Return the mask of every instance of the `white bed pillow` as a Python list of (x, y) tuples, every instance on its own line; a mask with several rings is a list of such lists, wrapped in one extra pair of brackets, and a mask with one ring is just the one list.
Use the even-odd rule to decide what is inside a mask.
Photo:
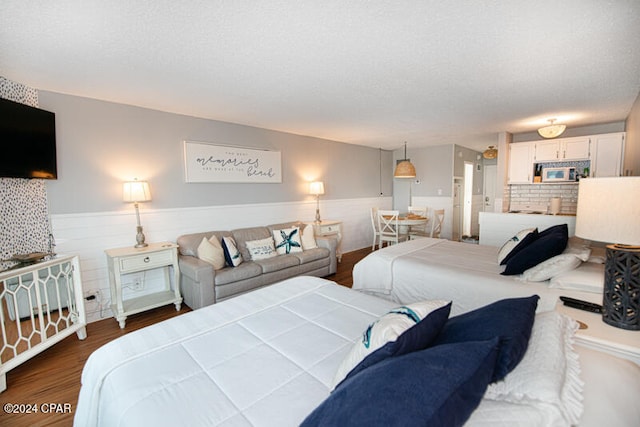
[(521, 274), (520, 279), (527, 281), (539, 282), (547, 280), (559, 274), (573, 270), (582, 264), (582, 260), (573, 254), (569, 253), (567, 254), (561, 254), (548, 259), (526, 270)]
[(563, 254), (573, 254), (581, 260), (581, 261), (586, 262), (589, 258), (592, 252), (591, 248), (589, 246), (582, 244), (578, 244), (571, 240), (574, 237), (571, 237), (567, 246), (563, 252)]
[(197, 254), (198, 258), (213, 265), (214, 269), (218, 270), (224, 267), (225, 263), (224, 251), (216, 236), (215, 235), (208, 239), (204, 236), (197, 250)]
[(505, 377), (502, 381), (489, 385), (484, 397), (488, 399), (526, 404), (536, 404), (541, 408), (548, 408), (549, 418), (554, 420), (548, 425), (577, 425), (583, 410), (582, 397), (583, 383), (579, 376), (580, 370), (578, 356), (573, 347), (573, 341), (578, 325), (572, 318), (553, 311), (548, 311), (536, 315), (528, 348), (520, 364)]
[(501, 264), (502, 262), (521, 241), (528, 235), (536, 230), (536, 228), (529, 228), (520, 231), (514, 236), (505, 242), (499, 250), (498, 253), (498, 264)]
[(431, 313), (445, 306), (451, 302), (440, 300), (427, 300), (396, 308), (383, 315), (376, 321), (367, 327), (362, 336), (353, 345), (351, 350), (343, 360), (334, 377), (331, 389), (337, 385), (359, 364), (368, 356), (388, 343), (396, 341), (403, 333), (424, 319)]
[(317, 248), (317, 243), (315, 239), (314, 228), (311, 224), (307, 224), (302, 231), (301, 241), (303, 250), (307, 250)]
[(245, 244), (250, 255), (252, 260), (259, 260), (266, 259), (274, 257), (278, 255), (275, 249), (274, 241), (272, 237), (268, 237), (268, 238), (250, 241), (246, 241)]
[(562, 273), (553, 277), (549, 284), (550, 288), (568, 289), (602, 294), (604, 289), (604, 264), (588, 262), (584, 262), (576, 269)]

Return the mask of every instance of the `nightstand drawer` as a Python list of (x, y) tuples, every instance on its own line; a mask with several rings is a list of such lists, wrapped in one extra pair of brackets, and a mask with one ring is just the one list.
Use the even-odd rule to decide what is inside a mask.
[(319, 228), (319, 234), (323, 234), (336, 233), (340, 231), (340, 225), (335, 224), (337, 225), (321, 225)]
[(130, 271), (137, 271), (141, 269), (149, 269), (157, 267), (161, 267), (173, 263), (173, 258), (172, 254), (169, 250), (157, 252), (131, 256), (120, 259), (120, 270), (122, 274)]

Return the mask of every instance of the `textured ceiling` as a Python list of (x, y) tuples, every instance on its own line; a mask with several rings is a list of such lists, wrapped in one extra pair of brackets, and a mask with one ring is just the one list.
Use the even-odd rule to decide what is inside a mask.
[(49, 1), (3, 0), (0, 15), (0, 76), (41, 89), (375, 147), (395, 149), (407, 141), (410, 147), (449, 143), (480, 149), (495, 143), (498, 132), (532, 132), (552, 116), (569, 127), (625, 120), (640, 89), (640, 0), (381, 1), (311, 1), (103, 0)]

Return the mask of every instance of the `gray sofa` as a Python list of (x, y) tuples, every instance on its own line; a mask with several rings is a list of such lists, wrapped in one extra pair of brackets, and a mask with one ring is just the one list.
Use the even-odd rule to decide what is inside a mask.
[[(182, 235), (177, 240), (179, 251), (180, 285), (184, 303), (194, 310), (236, 295), (298, 275), (309, 275), (323, 277), (336, 273), (337, 264), (336, 251), (337, 241), (334, 236), (316, 237), (318, 248), (280, 255), (268, 259), (253, 261), (244, 242), (262, 239), (272, 236), (272, 231), (297, 226), (302, 229), (304, 225), (301, 221), (223, 231), (213, 231)], [(214, 235), (220, 240), (227, 235), (233, 237), (244, 261), (236, 267), (227, 266), (216, 271), (211, 264), (197, 258), (197, 249), (204, 236), (208, 239)]]

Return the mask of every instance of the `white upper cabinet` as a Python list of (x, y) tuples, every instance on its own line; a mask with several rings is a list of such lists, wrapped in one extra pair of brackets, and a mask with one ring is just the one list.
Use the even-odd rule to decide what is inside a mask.
[(535, 162), (556, 161), (583, 160), (589, 159), (590, 155), (590, 137), (577, 137), (573, 138), (568, 138), (553, 140), (535, 142)]
[(525, 183), (532, 183), (533, 163), (533, 155), (535, 147), (533, 143), (523, 142), (525, 143), (513, 143), (509, 145), (508, 181), (510, 184)]
[(592, 155), (591, 168), (590, 176), (594, 177), (600, 177), (621, 176), (624, 147), (624, 132), (618, 133), (596, 135), (592, 137), (594, 147)]

